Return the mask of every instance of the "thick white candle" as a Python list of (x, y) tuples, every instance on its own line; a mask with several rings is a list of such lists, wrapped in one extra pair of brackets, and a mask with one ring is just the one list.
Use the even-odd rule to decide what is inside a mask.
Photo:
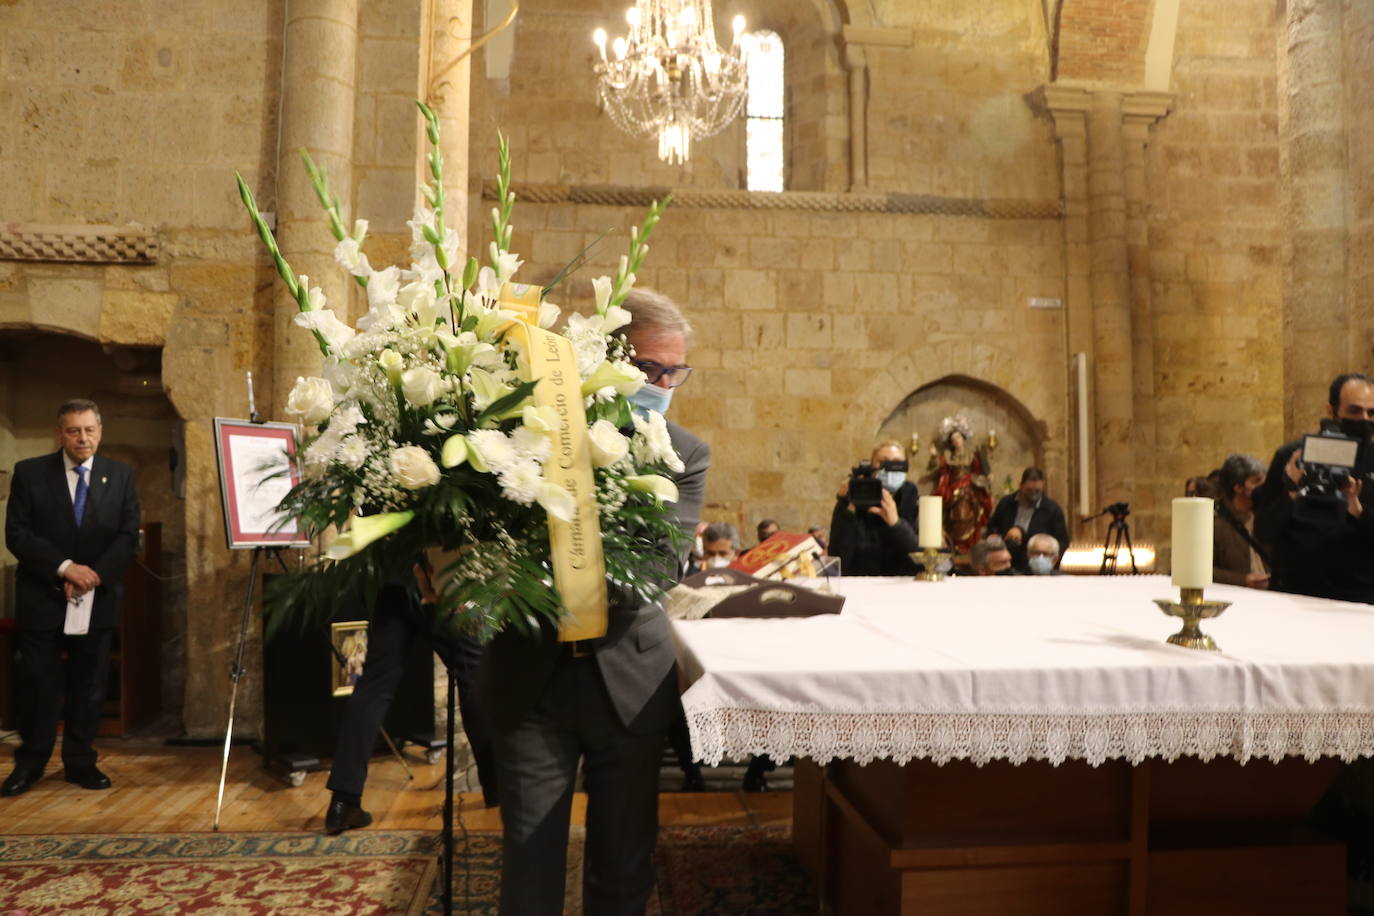
[(1172, 511), (1172, 583), (1179, 588), (1201, 589), (1213, 583), (1213, 527), (1214, 515), (1213, 500), (1206, 498), (1180, 497), (1173, 500)]
[(931, 495), (919, 497), (919, 522), (918, 543), (921, 548), (939, 548), (943, 545), (942, 500), (940, 496)]

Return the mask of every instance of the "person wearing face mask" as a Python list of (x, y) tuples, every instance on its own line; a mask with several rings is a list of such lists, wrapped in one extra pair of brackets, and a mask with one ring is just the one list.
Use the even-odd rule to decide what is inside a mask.
[(1028, 568), (1031, 575), (1058, 575), (1057, 565), (1061, 555), (1059, 543), (1053, 536), (1046, 533), (1039, 533), (1030, 537), (1027, 542)]
[[(829, 555), (840, 558), (842, 576), (874, 576), (913, 575), (921, 569), (909, 555), (918, 549), (917, 537), (919, 494), (918, 487), (901, 472), (880, 470), (875, 473), (882, 486), (881, 504), (859, 511), (848, 500), (848, 478), (840, 485), (830, 525)], [(905, 460), (905, 453), (898, 443), (887, 441), (874, 450), (871, 459), (872, 467), (881, 468), (883, 462)]]
[(1011, 576), (1017, 574), (1012, 565), (1011, 553), (1001, 536), (991, 535), (974, 544), (970, 552), (970, 563), (976, 576)]
[[(1255, 491), (1257, 540), (1272, 547), (1272, 590), (1374, 604), (1374, 513), (1367, 511), (1363, 503), (1374, 490), (1374, 482), (1349, 474), (1335, 499), (1323, 508), (1303, 492), (1307, 474), (1302, 466), (1302, 438), (1281, 446), (1274, 454), (1264, 484)], [(1338, 375), (1329, 387), (1326, 423), (1334, 423), (1342, 434), (1362, 441), (1364, 449), (1374, 448), (1374, 378), (1358, 372)]]
[(1055, 501), (1045, 495), (1045, 474), (1038, 466), (1024, 469), (1019, 490), (1005, 496), (997, 504), (989, 521), (988, 533), (1001, 535), (1012, 555), (1013, 567), (1019, 572), (1030, 572), (1027, 544), (1030, 538), (1042, 533), (1050, 535), (1060, 545), (1069, 544), (1069, 535), (1063, 510)]
[(1270, 580), (1270, 565), (1267, 549), (1254, 537), (1254, 493), (1264, 480), (1264, 468), (1258, 459), (1248, 455), (1232, 454), (1226, 458), (1220, 470), (1221, 496), (1215, 504), (1217, 518), (1213, 530), (1214, 581), (1221, 583), (1267, 590)]
[(704, 570), (726, 568), (739, 556), (739, 534), (735, 526), (728, 523), (721, 522), (708, 525), (702, 533), (703, 557)]

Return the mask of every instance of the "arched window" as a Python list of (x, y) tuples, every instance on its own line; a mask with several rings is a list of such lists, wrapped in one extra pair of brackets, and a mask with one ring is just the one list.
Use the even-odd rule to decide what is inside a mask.
[(748, 190), (779, 191), (784, 190), (784, 118), (785, 100), (784, 77), (784, 50), (780, 36), (771, 31), (763, 30), (750, 33), (744, 37), (748, 40), (746, 122), (746, 186)]

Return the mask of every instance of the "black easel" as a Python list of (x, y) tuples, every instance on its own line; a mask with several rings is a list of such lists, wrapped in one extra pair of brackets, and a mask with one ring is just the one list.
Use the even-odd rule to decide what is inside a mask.
[(260, 558), (264, 552), (270, 552), (285, 573), (288, 569), (281, 555), (282, 548), (258, 546), (253, 548), (249, 580), (235, 659), (230, 674), (232, 686), (216, 806), (212, 830), (218, 831), (231, 744), (238, 687), (243, 671), (243, 659)]

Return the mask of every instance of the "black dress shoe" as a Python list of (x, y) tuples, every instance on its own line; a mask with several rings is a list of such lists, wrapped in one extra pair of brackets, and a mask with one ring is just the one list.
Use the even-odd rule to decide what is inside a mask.
[(0, 789), (0, 797), (13, 797), (21, 795), (28, 791), (42, 776), (42, 771), (16, 767), (5, 780)]
[(349, 829), (366, 827), (372, 823), (372, 816), (359, 806), (350, 805), (341, 800), (331, 801), (327, 810), (325, 820), (325, 831), (329, 836), (337, 835)]
[(742, 783), (742, 790), (746, 792), (768, 792), (768, 786), (764, 773), (751, 770), (745, 774)]
[(89, 790), (103, 790), (111, 787), (111, 781), (107, 775), (93, 765), (88, 767), (66, 771), (64, 777), (67, 782), (72, 783)]
[(704, 779), (699, 767), (685, 772), (683, 781), (679, 791), (686, 793), (697, 793), (705, 791)]

